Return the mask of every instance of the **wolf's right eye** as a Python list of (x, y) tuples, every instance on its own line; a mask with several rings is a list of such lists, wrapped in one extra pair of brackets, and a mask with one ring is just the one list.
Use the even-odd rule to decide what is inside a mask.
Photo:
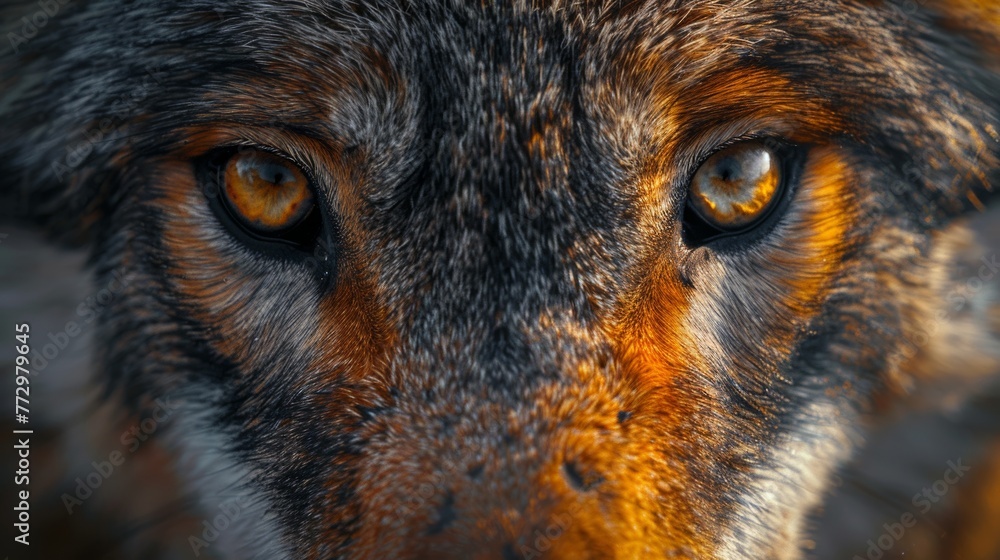
[(781, 185), (781, 171), (774, 153), (766, 147), (751, 142), (730, 147), (715, 154), (702, 164), (691, 182), (689, 202), (698, 215), (712, 226), (722, 231), (740, 230), (749, 226), (765, 215)]
[(313, 208), (314, 204), (312, 192), (307, 178), (295, 165), (267, 152), (253, 150), (232, 155), (225, 167), (222, 192), (226, 202), (236, 218), (242, 221), (245, 226), (262, 234), (276, 233), (297, 225)]
[(207, 159), (207, 180), (212, 183), (211, 205), (222, 223), (248, 243), (269, 245), (278, 244), (305, 247), (317, 239), (322, 223), (317, 206), (314, 188), (305, 172), (291, 160), (262, 149), (243, 148), (238, 150), (224, 150)]

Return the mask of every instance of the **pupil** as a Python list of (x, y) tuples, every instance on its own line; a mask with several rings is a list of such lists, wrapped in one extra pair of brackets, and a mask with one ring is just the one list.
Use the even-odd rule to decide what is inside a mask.
[(727, 158), (720, 162), (717, 171), (720, 179), (726, 182), (732, 181), (740, 173), (739, 165), (730, 158)]
[(258, 176), (265, 181), (277, 185), (281, 185), (290, 174), (287, 171), (283, 166), (272, 164), (262, 164), (258, 170)]

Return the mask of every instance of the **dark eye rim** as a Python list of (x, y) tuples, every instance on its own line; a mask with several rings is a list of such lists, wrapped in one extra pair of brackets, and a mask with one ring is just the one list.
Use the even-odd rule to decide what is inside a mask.
[[(325, 243), (329, 247), (332, 240), (332, 221), (323, 211), (324, 205), (321, 191), (317, 189), (314, 175), (310, 170), (285, 154), (273, 148), (254, 145), (220, 147), (195, 160), (196, 178), (210, 208), (225, 230), (245, 246), (270, 257), (281, 259), (302, 260), (318, 253), (317, 249)], [(255, 231), (236, 215), (235, 211), (225, 199), (224, 188), (225, 166), (231, 158), (246, 149), (259, 150), (277, 156), (303, 173), (313, 196), (314, 206), (307, 215), (293, 226), (276, 232), (266, 233)]]
[[(752, 136), (737, 138), (717, 146), (698, 161), (685, 183), (683, 203), (681, 214), (681, 236), (685, 244), (692, 249), (707, 246), (719, 251), (744, 250), (767, 236), (784, 214), (798, 187), (807, 150), (806, 146), (794, 143), (779, 137), (769, 136)], [(703, 165), (717, 153), (744, 144), (765, 146), (774, 153), (780, 166), (781, 182), (778, 187), (775, 201), (770, 205), (762, 216), (753, 222), (738, 229), (724, 230), (712, 225), (698, 213), (690, 201), (690, 189), (694, 178)]]

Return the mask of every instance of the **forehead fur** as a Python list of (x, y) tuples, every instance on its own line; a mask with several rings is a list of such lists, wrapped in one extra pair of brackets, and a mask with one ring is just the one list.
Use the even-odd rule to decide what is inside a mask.
[[(651, 2), (532, 5), (520, 3), (478, 6), (429, 2), (395, 4), (323, 2), (279, 3), (137, 2), (125, 10), (108, 1), (75, 4), (45, 32), (2, 61), (19, 77), (4, 90), (0, 105), (9, 125), (1, 149), (10, 168), (8, 193), (33, 202), (45, 198), (47, 204), (29, 204), (41, 220), (58, 214), (57, 228), (77, 222), (60, 213), (65, 206), (81, 210), (100, 206), (100, 175), (117, 153), (153, 150), (170, 124), (156, 117), (184, 115), (187, 123), (232, 118), (248, 123), (308, 121), (315, 128), (317, 113), (328, 115), (323, 136), (371, 141), (385, 159), (401, 155), (405, 130), (417, 111), (445, 126), (472, 118), (471, 107), (433, 106), (433, 95), (480, 83), (484, 105), (504, 102), (490, 95), (508, 95), (508, 102), (527, 110), (536, 94), (544, 105), (546, 84), (567, 86), (563, 101), (556, 91), (542, 111), (572, 108), (574, 88), (593, 88), (613, 102), (650, 94), (653, 84), (637, 84), (627, 78), (636, 72), (658, 77), (669, 102), (681, 97), (705, 118), (725, 117), (710, 106), (698, 107), (699, 84), (737, 68), (771, 68), (783, 79), (732, 84), (744, 106), (794, 90), (845, 120), (843, 132), (908, 174), (912, 197), (928, 198), (939, 213), (953, 211), (981, 193), (996, 154), (995, 75), (982, 69), (984, 34), (950, 34), (992, 20), (967, 16), (990, 10), (975, 2), (933, 3), (915, 8), (908, 2), (787, 2)], [(252, 99), (205, 102), (232, 77), (249, 77), (260, 86)], [(339, 104), (343, 96), (389, 81), (393, 84), (382, 100)], [(614, 155), (624, 162), (649, 131), (626, 130)], [(509, 75), (488, 69), (490, 64), (509, 67)], [(58, 88), (47, 82), (45, 76), (60, 76)], [(629, 107), (623, 111), (642, 117), (641, 108)], [(292, 88), (297, 75), (311, 79)], [(288, 99), (279, 109), (267, 103)], [(44, 109), (46, 126), (36, 126)], [(481, 80), (498, 79), (495, 88)], [(970, 178), (954, 185), (954, 176)]]

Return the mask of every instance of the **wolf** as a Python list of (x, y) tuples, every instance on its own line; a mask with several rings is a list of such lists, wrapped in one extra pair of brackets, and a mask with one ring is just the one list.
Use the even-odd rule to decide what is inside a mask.
[[(987, 210), (1000, 179), (1000, 10), (990, 0), (761, 0), (502, 1), (44, 0), (3, 5), (8, 50), (0, 60), (0, 197), (4, 225), (40, 232), (52, 243), (86, 251), (96, 288), (115, 282), (116, 292), (95, 306), (95, 372), (106, 401), (134, 416), (128, 445), (163, 445), (162, 456), (142, 481), (155, 485), (173, 475), (198, 528), (180, 543), (191, 556), (282, 559), (516, 559), (797, 559), (808, 553), (813, 516), (868, 432), (898, 404), (950, 391), (973, 395), (1000, 368), (995, 257), (977, 243), (968, 221)], [(116, 465), (107, 454), (92, 463), (98, 475)]]

